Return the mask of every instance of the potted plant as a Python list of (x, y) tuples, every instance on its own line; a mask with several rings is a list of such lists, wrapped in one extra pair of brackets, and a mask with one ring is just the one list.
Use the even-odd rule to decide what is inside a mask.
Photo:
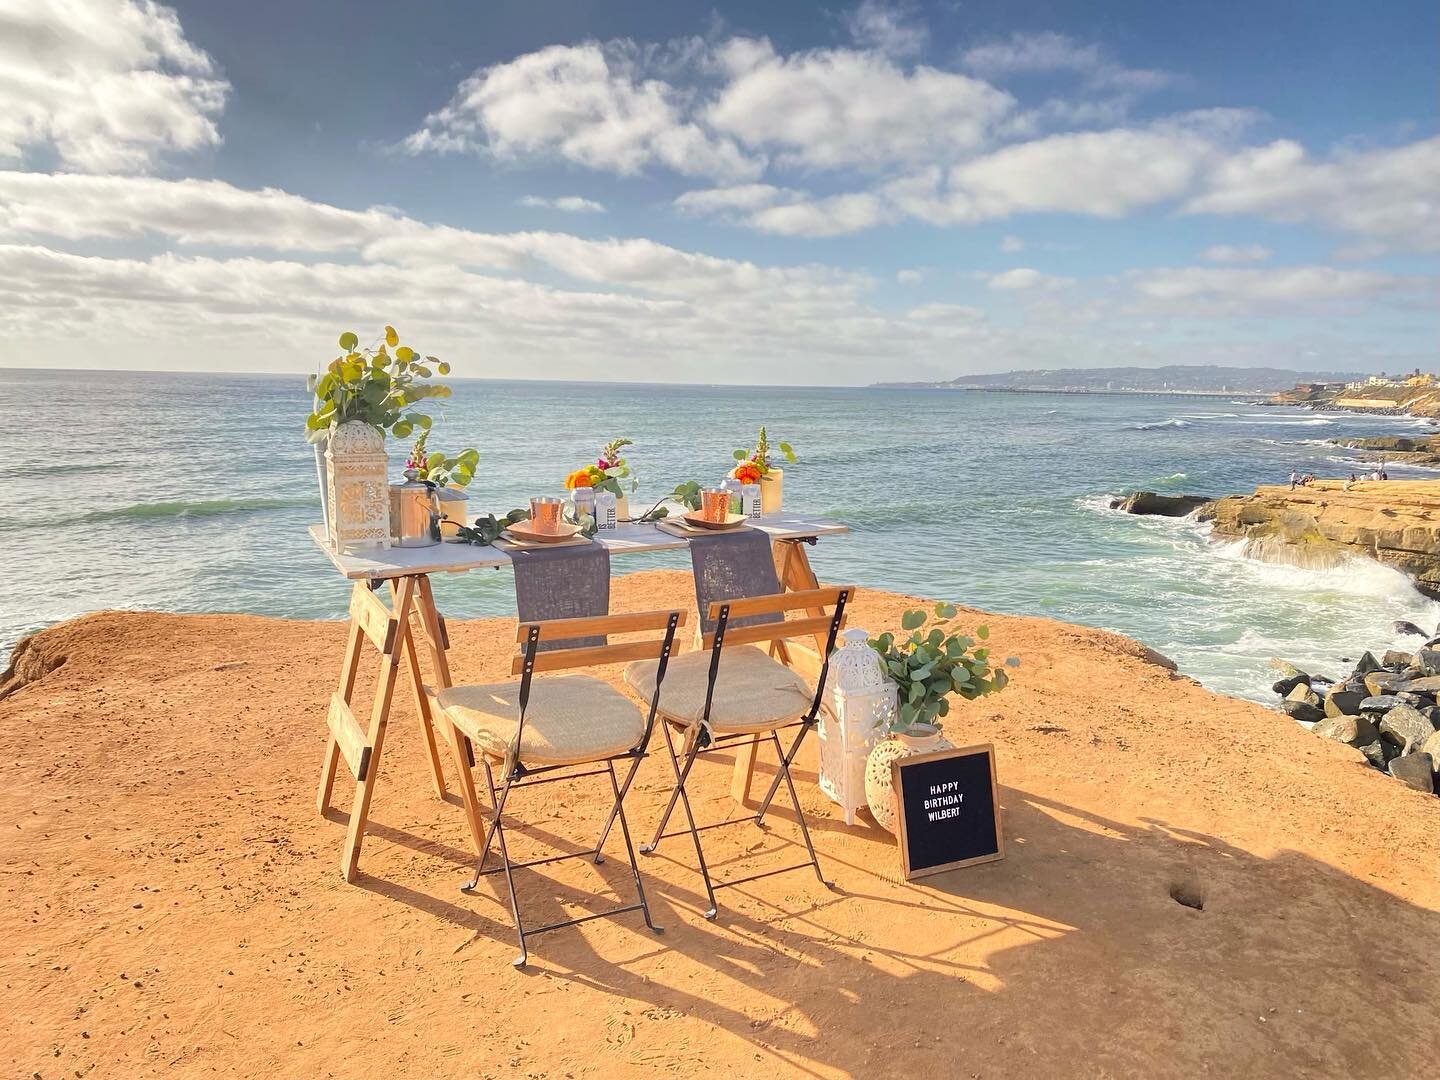
[(583, 466), (568, 475), (565, 482), (565, 489), (572, 492), (577, 488), (591, 488), (596, 491), (608, 491), (617, 496), (617, 519), (623, 521), (630, 520), (628, 494), (638, 487), (625, 458), (620, 453), (624, 447), (633, 445), (633, 441), (625, 438), (615, 438), (603, 448), (595, 464)]
[(432, 356), (422, 358), (410, 347), (401, 345), (395, 328), (386, 326), (379, 344), (360, 350), (357, 334), (347, 331), (337, 339), (343, 353), (307, 381), (315, 402), (306, 421), (307, 439), (315, 446), (327, 529), (331, 543), (337, 547), (389, 547), (389, 504), (384, 441), (387, 431), (405, 439), (416, 429), (429, 430), (432, 418), (415, 407), (424, 400), (451, 396), (447, 386), (429, 381), (435, 373), (448, 374), (450, 366)]
[[(783, 469), (773, 466), (771, 458), (771, 445), (768, 440), (766, 427), (762, 425), (759, 430), (756, 444), (753, 449), (736, 449), (732, 454), (737, 463), (730, 476), (744, 484), (759, 483), (761, 492), (761, 513), (766, 514), (777, 514), (781, 512), (783, 497)], [(778, 442), (775, 447), (788, 463), (794, 464), (797, 459), (792, 447), (786, 442)]]
[(940, 721), (949, 714), (952, 694), (970, 700), (1000, 691), (1009, 683), (1006, 668), (1019, 666), (1015, 657), (993, 665), (988, 647), (976, 644), (988, 639), (988, 627), (977, 626), (974, 638), (951, 631), (958, 611), (954, 605), (941, 602), (930, 612), (919, 609), (904, 612), (901, 626), (909, 635), (901, 638), (886, 631), (870, 642), (898, 690), (898, 706), (886, 736), (871, 750), (866, 769), (866, 798), (873, 817), (885, 829), (894, 832), (896, 817), (891, 766), (896, 759), (953, 747), (943, 734)]
[(473, 478), (478, 465), (479, 453), (473, 448), (466, 448), (453, 458), (441, 452), (427, 450), (429, 431), (422, 430), (415, 442), (405, 464), (405, 480), (422, 484), (431, 491), (437, 501), (440, 519), (439, 534), (445, 538), (454, 537), (466, 519), (466, 502), (463, 492)]

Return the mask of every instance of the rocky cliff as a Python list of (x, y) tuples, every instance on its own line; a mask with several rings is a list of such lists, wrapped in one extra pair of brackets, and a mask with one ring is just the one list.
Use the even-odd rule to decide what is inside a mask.
[(1331, 565), (1347, 555), (1365, 555), (1407, 573), (1425, 594), (1440, 599), (1440, 481), (1363, 481), (1345, 491), (1342, 481), (1322, 481), (1292, 490), (1287, 486), (1261, 486), (1253, 495), (1224, 497), (1199, 510), (1200, 519), (1212, 521), (1217, 537), (1244, 538), (1249, 555), (1274, 561), (1320, 566)]

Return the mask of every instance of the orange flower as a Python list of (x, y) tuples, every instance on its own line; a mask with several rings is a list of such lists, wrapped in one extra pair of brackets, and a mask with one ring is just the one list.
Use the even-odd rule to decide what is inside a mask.
[(735, 467), (732, 473), (733, 478), (744, 484), (754, 484), (760, 482), (762, 474), (760, 467), (753, 462), (745, 462)]
[(586, 467), (577, 470), (568, 475), (565, 482), (566, 490), (573, 490), (577, 488), (588, 488), (593, 486), (592, 468)]

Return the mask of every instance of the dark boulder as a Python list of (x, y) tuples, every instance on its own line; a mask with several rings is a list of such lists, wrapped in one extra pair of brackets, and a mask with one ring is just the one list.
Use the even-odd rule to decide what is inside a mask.
[(1309, 687), (1310, 677), (1303, 672), (1289, 677), (1280, 679), (1272, 685), (1272, 691), (1283, 697), (1288, 695), (1297, 686), (1303, 684)]
[(1370, 719), (1359, 716), (1340, 716), (1326, 719), (1316, 724), (1312, 729), (1314, 733), (1358, 748), (1378, 740), (1380, 736), (1375, 725)]
[(1376, 740), (1358, 748), (1372, 766), (1381, 770), (1386, 770), (1387, 760), (1384, 741)]
[(1424, 675), (1431, 676), (1440, 675), (1440, 651), (1426, 647), (1417, 650), (1414, 660), (1415, 665)]
[(1436, 729), (1427, 717), (1411, 706), (1401, 704), (1385, 713), (1378, 726), (1382, 738), (1399, 746), (1407, 753), (1423, 744)]
[(1428, 753), (1416, 752), (1392, 759), (1387, 767), (1390, 774), (1414, 789), (1432, 795), (1435, 789), (1435, 761)]
[(1356, 676), (1363, 676), (1371, 672), (1379, 670), (1382, 667), (1370, 651), (1365, 651), (1361, 656), (1357, 662), (1354, 670)]
[(1364, 714), (1384, 714), (1398, 706), (1404, 704), (1400, 699), (1392, 695), (1378, 695), (1367, 697), (1361, 700), (1358, 706), (1360, 712)]
[(1166, 495), (1148, 491), (1138, 491), (1124, 498), (1112, 500), (1110, 508), (1137, 515), (1176, 517), (1185, 517), (1211, 500), (1207, 497), (1195, 495)]
[(1406, 676), (1390, 671), (1378, 670), (1365, 674), (1364, 679), (1365, 685), (1371, 695), (1389, 694), (1410, 680)]
[(1328, 717), (1347, 716), (1354, 716), (1360, 714), (1360, 705), (1365, 695), (1351, 691), (1343, 690), (1333, 690), (1325, 697), (1324, 711)]
[(1397, 634), (1425, 637), (1429, 637), (1424, 631), (1412, 622), (1403, 620), (1395, 621), (1394, 629)]
[(1325, 719), (1325, 714), (1319, 707), (1300, 701), (1287, 700), (1280, 701), (1280, 709), (1293, 719), (1304, 723), (1315, 724)]

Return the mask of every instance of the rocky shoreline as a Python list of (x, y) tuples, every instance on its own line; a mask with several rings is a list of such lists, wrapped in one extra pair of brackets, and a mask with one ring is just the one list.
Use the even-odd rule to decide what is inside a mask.
[(1163, 495), (1146, 491), (1111, 501), (1110, 508), (1136, 514), (1182, 517), (1194, 514), (1197, 520), (1210, 522), (1216, 537), (1245, 540), (1247, 556), (1267, 561), (1325, 569), (1352, 557), (1366, 557), (1404, 572), (1424, 595), (1440, 600), (1440, 481), (1360, 481), (1349, 485), (1337, 480), (1321, 480), (1301, 487), (1261, 486), (1251, 495), (1233, 495), (1211, 500), (1199, 495)]
[[(1349, 675), (1340, 680), (1308, 672), (1282, 661), (1275, 661), (1283, 676), (1271, 688), (1281, 696), (1280, 709), (1295, 720), (1310, 726), (1312, 733), (1357, 748), (1369, 764), (1423, 793), (1435, 794), (1440, 783), (1437, 768), (1440, 758), (1440, 629), (1436, 633), (1413, 653), (1391, 650), (1378, 659), (1369, 650), (1362, 654)], [(1411, 623), (1397, 624), (1396, 631), (1426, 637), (1423, 630)]]

